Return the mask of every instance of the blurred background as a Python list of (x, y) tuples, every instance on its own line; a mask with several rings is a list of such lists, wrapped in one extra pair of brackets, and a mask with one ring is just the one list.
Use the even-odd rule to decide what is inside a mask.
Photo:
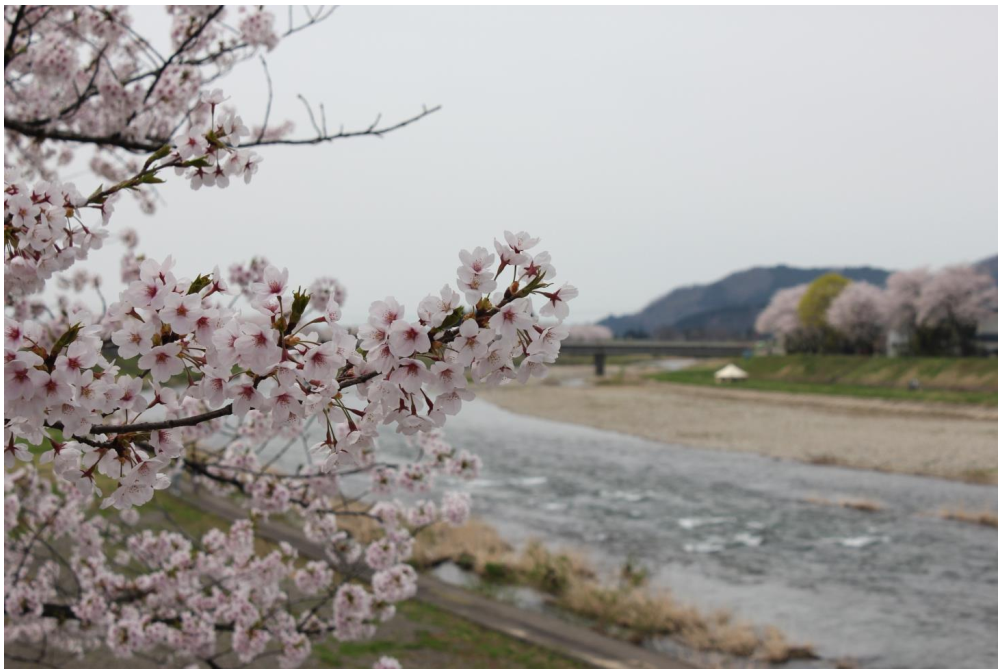
[[(868, 265), (892, 270), (976, 261), (997, 252), (997, 25), (992, 8), (343, 8), (320, 27), (287, 40), (266, 56), (273, 83), (272, 125), (291, 119), (300, 137), (313, 134), (300, 94), (316, 108), (323, 103), (329, 127), (366, 128), (379, 114), (388, 123), (440, 104), (443, 110), (402, 132), (308, 150), (274, 147), (265, 155), (269, 188), (230, 191), (207, 199), (178, 181), (165, 187), (166, 215), (180, 228), (197, 216), (209, 244), (185, 254), (180, 269), (189, 273), (246, 259), (267, 244), (269, 260), (307, 275), (334, 274), (352, 290), (345, 320), (364, 321), (368, 303), (391, 293), (411, 304), (452, 278), (458, 248), (486, 245), (506, 229), (530, 231), (552, 252), (559, 274), (582, 289), (571, 318), (580, 323), (635, 312), (673, 287), (714, 281), (736, 270), (781, 264), (809, 267)], [(225, 91), (248, 124), (261, 123), (269, 93), (263, 68), (251, 60), (225, 80)], [(137, 28), (166, 39), (160, 8), (136, 12)], [(177, 229), (144, 230), (144, 242), (164, 249)], [(368, 249), (389, 233), (393, 239), (374, 259)]]

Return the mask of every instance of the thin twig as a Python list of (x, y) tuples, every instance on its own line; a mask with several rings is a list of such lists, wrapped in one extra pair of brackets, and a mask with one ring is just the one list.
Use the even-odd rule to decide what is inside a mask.
[(273, 86), (266, 60), (262, 55), (260, 58), (263, 70), (266, 78), (268, 90), (268, 99), (265, 114), (261, 128), (256, 140), (258, 143), (262, 140), (266, 132), (272, 107), (273, 97)]

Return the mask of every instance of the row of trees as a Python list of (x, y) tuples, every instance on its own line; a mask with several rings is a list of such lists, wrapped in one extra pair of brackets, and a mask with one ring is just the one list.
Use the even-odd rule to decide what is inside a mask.
[(568, 341), (585, 342), (606, 341), (614, 338), (614, 334), (612, 330), (606, 326), (595, 324), (581, 324), (568, 326)]
[(809, 283), (777, 291), (768, 306), (757, 318), (756, 331), (782, 339), (787, 351), (872, 354), (886, 349), (891, 338), (899, 342), (904, 352), (915, 355), (971, 355), (977, 352), (976, 336), (978, 325), (997, 311), (997, 287), (991, 278), (969, 266), (953, 266), (934, 272), (923, 268), (897, 272), (889, 276), (884, 288), (865, 282), (854, 282), (836, 273), (826, 274)]

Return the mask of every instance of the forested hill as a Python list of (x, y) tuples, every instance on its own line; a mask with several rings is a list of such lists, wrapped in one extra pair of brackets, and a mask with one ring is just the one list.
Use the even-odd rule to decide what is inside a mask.
[[(779, 265), (768, 267), (757, 267), (733, 273), (711, 284), (687, 286), (675, 289), (657, 299), (637, 313), (606, 318), (600, 323), (611, 328), (617, 337), (639, 337), (705, 339), (742, 339), (755, 337), (753, 326), (757, 316), (777, 290), (809, 282), (827, 272), (837, 272), (854, 281), (865, 281), (882, 286), (891, 271), (867, 266), (842, 268), (836, 267), (802, 268)], [(992, 277), (997, 284), (998, 274), (998, 257), (996, 254), (973, 264), (976, 269)]]
[(889, 271), (872, 267), (840, 268), (836, 267), (800, 268), (781, 265), (769, 267), (756, 267), (731, 274), (716, 282), (706, 285), (694, 285), (678, 288), (659, 298), (635, 314), (608, 317), (600, 323), (611, 328), (617, 337), (630, 336), (648, 336), (658, 338), (742, 339), (753, 336), (753, 325), (758, 314), (768, 303), (777, 290), (808, 282), (825, 273), (838, 272), (855, 281), (865, 281), (879, 285), (884, 284)]

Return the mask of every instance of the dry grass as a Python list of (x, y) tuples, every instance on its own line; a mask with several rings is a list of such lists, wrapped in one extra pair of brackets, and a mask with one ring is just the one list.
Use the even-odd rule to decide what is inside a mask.
[(998, 472), (996, 467), (992, 469), (970, 469), (964, 470), (957, 475), (958, 479), (966, 482), (985, 485), (998, 485)]
[(998, 485), (998, 468), (974, 468), (957, 471), (946, 471), (935, 473), (899, 469), (892, 466), (885, 466), (868, 462), (861, 464), (830, 454), (820, 454), (807, 457), (804, 461), (814, 465), (860, 469), (893, 473), (904, 473), (923, 476), (932, 476), (981, 485)]
[(974, 511), (959, 508), (957, 509), (944, 509), (938, 514), (945, 519), (952, 520), (985, 526), (997, 529), (998, 525), (998, 519), (997, 512), (992, 510)]
[(875, 501), (866, 499), (842, 499), (839, 503), (842, 507), (863, 512), (872, 513), (882, 510), (883, 506), (879, 503)]
[(452, 561), (467, 569), (480, 573), (484, 571), (486, 564), (500, 560), (513, 553), (511, 546), (504, 542), (493, 527), (473, 517), (464, 526), (453, 527), (443, 523), (433, 525), (418, 534), (413, 553), (412, 562), (417, 567), (426, 568), (448, 561)]
[(583, 555), (569, 551), (551, 551), (537, 541), (531, 541), (521, 552), (513, 551), (489, 525), (474, 520), (461, 528), (435, 527), (419, 535), (413, 561), (424, 567), (450, 560), (477, 573), (487, 582), (526, 585), (546, 594), (553, 605), (593, 622), (603, 631), (627, 638), (638, 643), (651, 636), (668, 635), (693, 650), (776, 663), (815, 656), (810, 646), (793, 644), (775, 627), (758, 628), (736, 619), (727, 611), (704, 612), (692, 606), (679, 602), (666, 590), (645, 588), (645, 575), (630, 564), (622, 569), (617, 583), (604, 583)]
[(836, 500), (831, 500), (823, 498), (811, 497), (805, 499), (808, 503), (829, 506), (839, 506), (848, 509), (869, 513), (874, 513), (880, 511), (884, 508), (882, 504), (876, 501), (862, 498), (844, 498)]
[(820, 454), (807, 457), (807, 462), (811, 464), (823, 466), (830, 466), (845, 467), (850, 466), (847, 461), (834, 455), (828, 454)]

